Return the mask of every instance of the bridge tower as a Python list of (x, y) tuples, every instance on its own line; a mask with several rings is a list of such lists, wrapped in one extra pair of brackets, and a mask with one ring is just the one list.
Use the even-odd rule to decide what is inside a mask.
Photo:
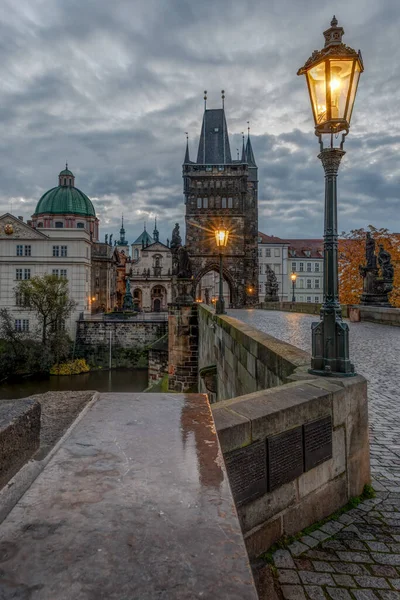
[(224, 254), (224, 280), (228, 283), (230, 294), (230, 305), (237, 308), (255, 305), (258, 300), (258, 171), (252, 147), (249, 129), (246, 144), (244, 136), (241, 158), (232, 159), (222, 93), (223, 104), (221, 109), (207, 109), (205, 96), (205, 106), (196, 162), (190, 160), (188, 142), (183, 167), (184, 195), (185, 196), (186, 246), (191, 259), (196, 286), (207, 273), (218, 270), (218, 256), (215, 241), (214, 231), (222, 221), (230, 231), (228, 245)]

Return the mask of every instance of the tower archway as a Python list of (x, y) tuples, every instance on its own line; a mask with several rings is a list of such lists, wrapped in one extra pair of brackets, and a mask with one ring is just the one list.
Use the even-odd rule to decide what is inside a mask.
[[(214, 304), (219, 295), (219, 264), (216, 262), (211, 262), (201, 269), (196, 275), (195, 280), (196, 299), (208, 304)], [(232, 276), (227, 269), (223, 268), (223, 294), (226, 308), (236, 306), (237, 300), (237, 294)]]

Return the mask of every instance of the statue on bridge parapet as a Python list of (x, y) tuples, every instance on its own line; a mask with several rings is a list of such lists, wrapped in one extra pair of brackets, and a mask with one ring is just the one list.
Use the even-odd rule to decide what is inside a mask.
[(267, 276), (267, 280), (265, 286), (265, 302), (279, 302), (278, 289), (279, 291), (279, 284), (277, 280), (276, 275), (269, 265), (266, 265)]
[(130, 281), (129, 277), (127, 278), (126, 279), (126, 289), (123, 301), (123, 310), (133, 310), (134, 306), (133, 297), (130, 288)]
[[(391, 262), (391, 254), (384, 249), (382, 244), (379, 245), (378, 259), (375, 253), (375, 241), (372, 237), (370, 232), (366, 233), (366, 265), (360, 265), (359, 268), (360, 273), (363, 278), (363, 292), (360, 303), (361, 305), (391, 307), (388, 297), (388, 295), (393, 289), (394, 268)], [(379, 267), (377, 265), (378, 261)]]

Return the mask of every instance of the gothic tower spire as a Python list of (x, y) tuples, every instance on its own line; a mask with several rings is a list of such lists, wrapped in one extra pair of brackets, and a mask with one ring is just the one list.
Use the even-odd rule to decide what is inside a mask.
[(199, 144), (196, 164), (218, 165), (231, 164), (232, 162), (224, 105), (225, 94), (222, 92), (223, 107), (218, 109), (207, 109), (205, 100), (205, 106)]

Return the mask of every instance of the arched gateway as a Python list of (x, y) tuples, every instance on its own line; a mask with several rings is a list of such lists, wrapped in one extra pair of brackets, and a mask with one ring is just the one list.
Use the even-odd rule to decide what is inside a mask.
[(232, 160), (231, 156), (224, 108), (219, 109), (205, 110), (203, 120), (196, 163), (191, 161), (187, 144), (183, 170), (184, 190), (186, 209), (186, 247), (190, 256), (196, 287), (203, 276), (213, 270), (219, 272), (219, 264), (214, 232), (221, 222), (229, 229), (230, 234), (227, 246), (224, 250), (224, 279), (229, 285), (231, 299), (230, 305), (234, 307), (251, 306), (258, 302), (258, 294), (254, 294), (254, 290), (258, 290), (258, 174), (249, 134), (245, 145), (244, 139), (241, 160)]
[[(216, 263), (209, 263), (196, 274), (195, 279), (196, 298), (201, 300), (206, 303), (210, 304), (217, 298), (219, 291), (219, 265)], [(237, 305), (237, 291), (235, 288), (235, 283), (230, 272), (226, 269), (223, 269), (223, 290), (226, 307), (232, 307)], [(214, 274), (215, 277), (206, 277)]]

